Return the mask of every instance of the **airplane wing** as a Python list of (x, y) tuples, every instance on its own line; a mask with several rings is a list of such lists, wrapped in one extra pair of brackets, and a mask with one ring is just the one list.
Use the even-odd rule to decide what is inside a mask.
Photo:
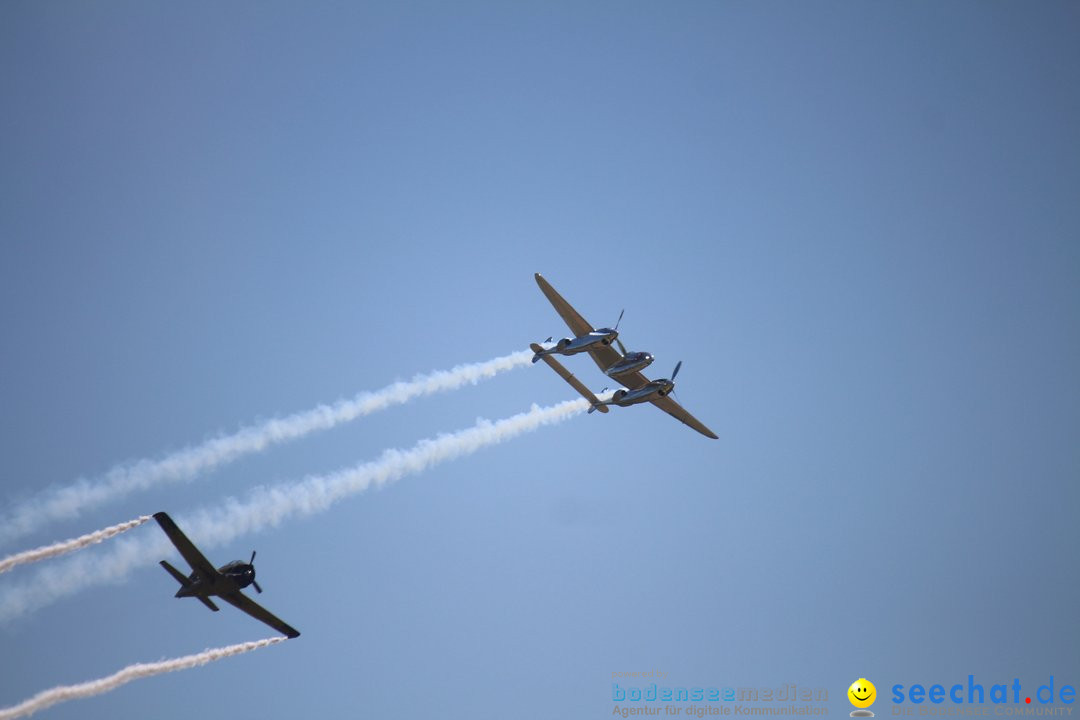
[[(620, 374), (612, 378), (631, 390), (648, 385), (649, 381), (640, 371), (626, 374)], [(599, 364), (599, 360), (596, 362)]]
[(539, 273), (535, 273), (534, 277), (541, 290), (567, 324), (572, 333), (576, 336), (586, 335), (594, 329)]
[(250, 598), (238, 591), (218, 595), (219, 597), (240, 610), (263, 622), (291, 639), (298, 637), (300, 633), (268, 611)]
[(718, 436), (688, 412), (673, 399), (669, 396), (659, 397), (654, 397), (650, 401), (659, 408), (705, 436), (714, 439), (718, 439)]
[(208, 580), (214, 578), (218, 573), (216, 569), (182, 532), (166, 512), (158, 512), (153, 516), (182, 556), (192, 568), (196, 572)]
[[(550, 355), (545, 355), (541, 357), (553, 370), (593, 405), (599, 402), (595, 395), (582, 383), (560, 363), (556, 359)], [(530, 346), (534, 353), (542, 351), (541, 346), (533, 342)], [(604, 413), (608, 412), (608, 407), (601, 405), (596, 407), (597, 410)]]
[[(576, 337), (588, 334), (595, 329), (552, 287), (542, 275), (535, 273), (534, 277), (541, 290)], [(600, 346), (587, 351), (603, 372), (622, 359), (622, 355), (614, 348), (610, 346)], [(617, 380), (630, 389), (636, 389), (647, 384), (648, 380), (638, 373), (617, 376)]]

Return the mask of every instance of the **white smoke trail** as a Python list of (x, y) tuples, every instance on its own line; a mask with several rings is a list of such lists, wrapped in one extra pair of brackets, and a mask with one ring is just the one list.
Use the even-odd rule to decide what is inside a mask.
[[(232, 498), (224, 504), (178, 520), (177, 524), (201, 547), (221, 544), (244, 534), (277, 526), (289, 518), (322, 512), (348, 496), (393, 482), (406, 475), (419, 473), (431, 467), (550, 424), (556, 424), (585, 411), (589, 402), (580, 398), (544, 408), (533, 405), (529, 411), (494, 422), (481, 419), (472, 427), (422, 440), (409, 449), (388, 449), (376, 460), (327, 475), (307, 477), (292, 484), (255, 488), (243, 502)], [(90, 586), (117, 581), (137, 566), (153, 564), (171, 551), (172, 546), (162, 533), (123, 538), (114, 543), (107, 555), (88, 558), (83, 556), (43, 568), (21, 586), (9, 586), (0, 593), (0, 622), (5, 622)]]
[(155, 460), (145, 459), (115, 466), (99, 478), (89, 480), (82, 478), (69, 485), (49, 490), (19, 505), (0, 518), (0, 545), (29, 533), (49, 521), (75, 518), (82, 512), (119, 496), (163, 482), (186, 480), (246, 455), (262, 451), (270, 446), (301, 438), (316, 431), (329, 429), (337, 425), (422, 396), (449, 391), (493, 377), (499, 373), (530, 364), (532, 351), (526, 350), (483, 362), (456, 366), (450, 370), (418, 375), (409, 381), (399, 381), (375, 392), (363, 392), (352, 398), (245, 427), (232, 434), (222, 435)]
[(200, 653), (152, 663), (140, 663), (131, 665), (107, 677), (74, 685), (60, 686), (41, 692), (18, 705), (0, 709), (0, 720), (9, 720), (31, 714), (59, 703), (103, 694), (135, 680), (174, 671), (189, 669), (232, 656), (248, 652), (285, 641), (286, 637), (274, 637), (256, 641), (237, 644), (219, 648), (206, 650)]
[(18, 565), (31, 563), (60, 556), (98, 543), (141, 525), (151, 519), (150, 516), (142, 516), (138, 518), (68, 540), (11, 555), (0, 560), (0, 573), (6, 572)]

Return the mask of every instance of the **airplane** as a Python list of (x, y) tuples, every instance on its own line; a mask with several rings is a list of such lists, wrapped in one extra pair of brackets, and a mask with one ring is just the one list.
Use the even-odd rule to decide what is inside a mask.
[[(628, 406), (648, 401), (708, 438), (718, 439), (717, 435), (677, 403), (670, 395), (674, 388), (674, 379), (681, 367), (681, 360), (676, 366), (670, 379), (649, 380), (640, 371), (653, 362), (653, 355), (644, 352), (626, 353), (615, 329), (602, 328), (596, 331), (539, 273), (533, 275), (541, 290), (575, 335), (574, 339), (565, 338), (554, 347), (545, 349), (534, 343), (530, 346), (534, 352), (533, 362), (543, 358), (553, 369), (590, 402), (590, 411), (606, 412), (609, 405)], [(617, 390), (609, 400), (600, 401), (550, 355), (555, 354), (576, 354), (583, 351), (588, 353), (601, 370), (627, 388)], [(613, 341), (617, 344), (621, 353), (611, 346)]]
[(181, 587), (174, 597), (195, 597), (211, 610), (216, 612), (220, 609), (209, 598), (215, 596), (268, 625), (291, 639), (298, 637), (300, 633), (239, 591), (251, 584), (259, 594), (263, 591), (255, 580), (255, 570), (253, 565), (255, 551), (247, 563), (238, 559), (216, 569), (182, 532), (166, 512), (158, 512), (153, 516), (176, 548), (193, 570), (190, 576), (186, 576), (166, 561), (160, 561), (160, 565), (180, 583)]

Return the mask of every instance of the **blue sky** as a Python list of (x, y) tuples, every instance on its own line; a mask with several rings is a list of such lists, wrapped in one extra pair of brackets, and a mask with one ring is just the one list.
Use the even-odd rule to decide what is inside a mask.
[[(661, 377), (680, 359), (679, 399), (722, 438), (710, 442), (648, 406), (572, 419), (337, 505), (330, 512), (205, 551), (219, 564), (257, 550), (262, 602), (304, 633), (298, 641), (47, 710), (47, 717), (189, 717), (193, 705), (213, 716), (609, 717), (612, 671), (663, 669), (677, 685), (827, 686), (835, 716), (848, 711), (843, 691), (860, 675), (883, 687), (910, 683), (1079, 681), (1076, 566), (1080, 411), (1080, 163), (1079, 9), (1072, 3), (552, 3), (216, 4), (6, 2), (0, 10), (0, 318), (0, 473), (2, 509), (48, 486), (100, 474), (122, 460), (158, 456), (258, 419), (304, 409), (423, 372), (505, 354), (566, 330), (531, 278), (539, 270), (595, 325), (621, 324), (627, 347), (652, 351)], [(97, 678), (126, 665), (267, 636), (263, 627), (239, 613), (172, 599), (175, 583), (152, 565), (2, 626), (1, 707), (53, 685)], [(419, 439), (572, 397), (569, 389), (542, 365), (390, 410), (236, 463), (192, 482), (135, 495), (0, 550), (13, 552), (162, 509), (180, 515), (265, 485), (350, 466)], [(566, 364), (597, 390), (607, 380), (581, 356)], [(0, 588), (33, 577), (35, 567), (0, 576)]]

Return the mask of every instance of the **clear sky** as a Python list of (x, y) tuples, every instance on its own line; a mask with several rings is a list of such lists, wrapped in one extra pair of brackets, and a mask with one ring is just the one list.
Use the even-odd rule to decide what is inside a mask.
[[(847, 715), (846, 687), (861, 675), (878, 684), (880, 717), (892, 684), (984, 682), (1080, 683), (1077, 558), (1080, 463), (1080, 5), (1054, 2), (306, 3), (10, 2), (0, 8), (0, 511), (49, 486), (97, 476), (121, 461), (159, 456), (262, 418), (299, 411), (424, 372), (503, 355), (567, 330), (531, 278), (539, 270), (595, 326), (621, 321), (622, 340), (657, 357), (649, 376), (666, 376), (680, 359), (679, 400), (721, 437), (711, 442), (649, 406), (578, 417), (343, 502), (325, 513), (204, 550), (218, 564), (259, 551), (260, 601), (304, 633), (299, 640), (48, 710), (43, 717), (301, 717), (610, 718), (613, 671), (663, 670), (675, 685), (826, 686), (834, 716)], [(193, 600), (174, 600), (175, 582), (152, 564), (0, 626), (0, 708), (54, 685), (93, 679), (126, 666), (273, 634), (231, 607), (213, 615)], [(267, 485), (350, 466), (422, 438), (571, 398), (574, 393), (541, 363), (449, 394), (415, 401), (237, 462), (192, 482), (138, 493), (0, 549), (13, 552), (163, 509), (180, 516)], [(566, 364), (596, 390), (608, 382), (586, 357)], [(0, 594), (39, 571), (27, 566), (0, 577)]]

